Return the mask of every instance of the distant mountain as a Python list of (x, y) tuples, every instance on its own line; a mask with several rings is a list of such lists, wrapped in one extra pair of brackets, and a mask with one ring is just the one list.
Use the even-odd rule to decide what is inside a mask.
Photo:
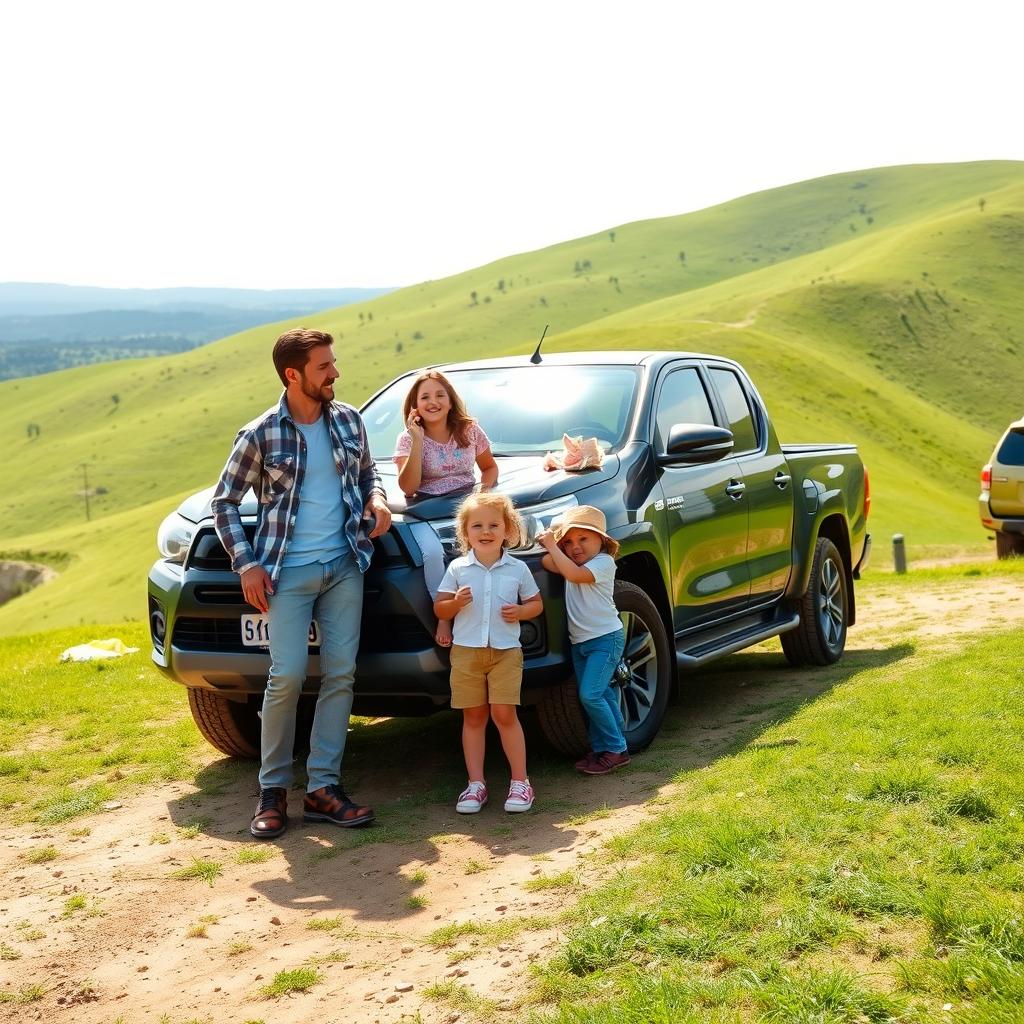
[(378, 288), (253, 290), (204, 288), (145, 289), (109, 289), (54, 284), (0, 283), (0, 380), (17, 378), (99, 362), (176, 353), (267, 323), (293, 319), (387, 294), (388, 289)]
[(283, 289), (256, 289), (187, 287), (152, 289), (123, 289), (43, 283), (0, 282), (0, 316), (15, 314), (41, 315), (59, 313), (80, 313), (100, 310), (149, 309), (215, 311), (224, 307), (235, 309), (293, 309), (300, 314), (372, 299), (394, 289), (388, 288)]

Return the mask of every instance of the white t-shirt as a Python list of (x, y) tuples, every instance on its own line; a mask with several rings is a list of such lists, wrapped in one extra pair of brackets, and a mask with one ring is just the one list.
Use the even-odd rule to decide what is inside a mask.
[(583, 565), (594, 575), (594, 583), (575, 583), (567, 579), (565, 583), (565, 595), (571, 644), (577, 644), (617, 631), (623, 627), (615, 607), (613, 596), (616, 565), (612, 556), (605, 552), (601, 552)]

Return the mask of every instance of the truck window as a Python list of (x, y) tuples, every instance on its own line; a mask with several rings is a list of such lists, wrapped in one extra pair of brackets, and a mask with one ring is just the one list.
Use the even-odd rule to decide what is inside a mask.
[(997, 456), (999, 463), (1009, 466), (1024, 466), (1024, 433), (1018, 433), (1014, 431), (1010, 431), (1003, 440)]
[(709, 401), (697, 369), (691, 367), (672, 371), (664, 380), (658, 400), (656, 416), (656, 430), (655, 445), (659, 451), (664, 451), (671, 427), (676, 424), (691, 423), (714, 425), (714, 418)]
[(713, 367), (710, 372), (716, 388), (724, 406), (727, 419), (726, 425), (734, 435), (734, 455), (759, 448), (758, 434), (744, 389), (737, 375), (731, 370)]

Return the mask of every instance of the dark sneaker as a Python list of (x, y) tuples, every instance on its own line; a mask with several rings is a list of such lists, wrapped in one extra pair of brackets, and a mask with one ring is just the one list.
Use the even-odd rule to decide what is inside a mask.
[(629, 764), (631, 759), (627, 750), (620, 753), (610, 752), (603, 752), (593, 755), (593, 759), (590, 764), (579, 769), (585, 774), (592, 775), (603, 775)]
[(575, 763), (575, 769), (581, 772), (585, 772), (598, 756), (596, 752), (590, 751), (582, 758)]
[(260, 793), (260, 797), (250, 824), (250, 832), (255, 838), (268, 839), (277, 838), (285, 832), (288, 823), (287, 812), (287, 790), (283, 788), (263, 788)]
[(339, 785), (331, 785), (306, 793), (304, 799), (304, 822), (326, 821), (342, 827), (352, 827), (366, 824), (373, 821), (375, 816), (372, 808), (358, 805), (349, 799)]

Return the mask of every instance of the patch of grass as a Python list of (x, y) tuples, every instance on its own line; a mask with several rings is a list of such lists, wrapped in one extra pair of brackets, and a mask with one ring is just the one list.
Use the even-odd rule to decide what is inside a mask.
[(22, 940), (31, 942), (40, 940), (46, 936), (45, 931), (34, 926), (28, 921), (17, 922), (15, 928), (19, 933), (18, 937)]
[(12, 961), (20, 959), (22, 955), (21, 952), (16, 949), (5, 942), (0, 942), (0, 960), (7, 961)]
[(225, 948), (226, 955), (230, 957), (238, 956), (250, 951), (253, 947), (251, 942), (244, 940), (232, 940)]
[(8, 1003), (22, 1005), (26, 1005), (42, 999), (46, 992), (45, 987), (41, 984), (23, 985), (17, 992), (5, 991), (0, 991), (0, 1003)]
[(428, 880), (428, 875), (425, 869), (418, 869), (406, 877), (412, 886), (423, 886)]
[(352, 928), (351, 924), (344, 918), (340, 916), (333, 917), (313, 918), (306, 922), (306, 928), (309, 930), (331, 932), (340, 931), (342, 930), (347, 931)]
[(495, 945), (506, 941), (523, 931), (543, 929), (551, 924), (549, 917), (529, 916), (527, 917), (505, 917), (499, 921), (484, 923), (470, 921), (445, 925), (435, 930), (425, 937), (426, 944), (436, 949), (445, 949), (453, 947), (462, 939), (468, 937), (478, 940), (482, 946)]
[(271, 983), (260, 988), (260, 993), (267, 998), (277, 998), (295, 992), (303, 992), (307, 991), (322, 980), (322, 974), (314, 968), (301, 967), (290, 970), (284, 970), (277, 973)]
[(429, 899), (425, 896), (421, 894), (410, 894), (405, 901), (405, 905), (408, 909), (415, 910), (422, 909), (429, 905)]
[(262, 847), (245, 846), (238, 851), (235, 858), (237, 864), (257, 864), (264, 863), (274, 857), (278, 851), (272, 847), (260, 846)]
[(483, 863), (474, 859), (470, 859), (463, 865), (463, 874), (470, 875), (484, 872), (490, 869), (491, 865)]
[(212, 819), (207, 817), (201, 817), (193, 819), (178, 827), (178, 831), (180, 838), (188, 840), (193, 839), (205, 833), (212, 823)]
[(171, 837), (165, 832), (159, 831), (151, 834), (149, 838), (149, 845), (168, 845), (171, 841)]
[[(835, 668), (815, 700), (794, 708), (781, 731), (766, 730), (753, 749), (741, 739), (713, 760), (683, 772), (656, 816), (608, 842), (598, 858), (608, 866), (623, 865), (564, 915), (565, 939), (550, 961), (535, 966), (536, 980), (526, 1000), (547, 1005), (542, 1020), (563, 1023), (668, 1020), (691, 1024), (747, 1020), (842, 1024), (940, 1018), (943, 1001), (960, 1008), (952, 1017), (964, 1024), (1003, 1024), (1024, 1004), (1024, 920), (1021, 916), (1024, 784), (1019, 752), (1024, 716), (1019, 676), (1004, 667), (1024, 663), (1024, 638), (1016, 630), (946, 652), (939, 646), (919, 648), (913, 658), (885, 659)], [(432, 935), (434, 944), (453, 946), (471, 930), (451, 926)], [(736, 658), (737, 672), (749, 673), (752, 660), (776, 655), (754, 654)], [(796, 738), (798, 743), (776, 744), (775, 737)]]
[(576, 873), (569, 868), (561, 872), (550, 875), (543, 875), (523, 881), (522, 886), (525, 890), (530, 892), (554, 889), (563, 889), (572, 888), (577, 882)]
[(72, 838), (85, 838), (92, 834), (92, 828), (85, 826), (87, 827), (76, 827), (69, 829), (68, 835)]
[(219, 862), (202, 858), (194, 858), (192, 864), (172, 872), (170, 877), (180, 880), (200, 879), (205, 881), (212, 887), (214, 882), (223, 872), (223, 867)]
[(85, 909), (88, 903), (88, 899), (86, 895), (82, 894), (74, 894), (64, 901), (63, 910), (61, 914), (61, 918), (70, 918), (76, 913)]
[(578, 827), (593, 821), (606, 819), (611, 816), (612, 811), (606, 804), (596, 809), (571, 816), (567, 818), (565, 823), (572, 827)]
[(21, 855), (23, 860), (31, 864), (37, 864), (46, 863), (56, 859), (59, 855), (57, 848), (51, 845), (47, 845), (49, 846), (37, 848), (27, 851)]
[(426, 986), (423, 990), (423, 996), (428, 999), (445, 1003), (459, 1010), (476, 1014), (485, 1019), (491, 1017), (496, 1009), (496, 1003), (480, 995), (470, 988), (453, 980), (447, 980)]
[[(121, 623), (105, 627), (85, 626), (0, 639), (0, 677), (14, 684), (0, 691), (0, 803), (12, 823), (59, 824), (102, 811), (102, 805), (150, 783), (192, 778), (204, 744), (181, 701), (180, 687), (163, 677), (147, 662), (148, 632), (143, 622)], [(57, 664), (62, 650), (98, 636), (116, 636), (142, 651), (103, 663)], [(10, 752), (27, 746), (31, 752), (14, 758)]]
[(186, 933), (186, 938), (208, 938), (208, 927), (206, 923), (199, 922), (188, 926)]

